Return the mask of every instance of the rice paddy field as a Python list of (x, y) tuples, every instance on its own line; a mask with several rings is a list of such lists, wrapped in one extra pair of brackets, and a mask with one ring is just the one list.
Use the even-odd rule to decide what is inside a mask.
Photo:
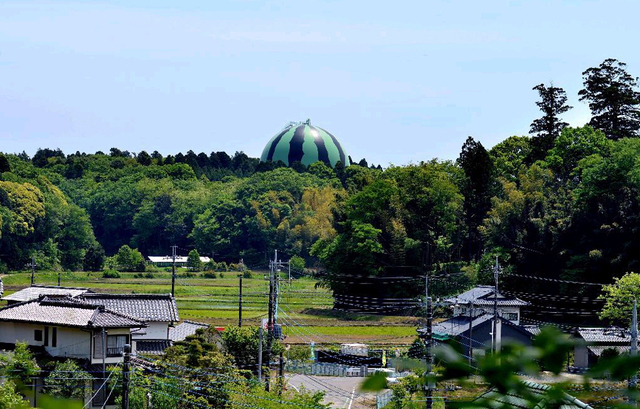
[[(362, 342), (379, 345), (394, 346), (408, 345), (415, 339), (419, 318), (407, 316), (385, 316), (349, 313), (333, 310), (333, 298), (330, 290), (317, 286), (317, 281), (311, 278), (294, 279), (290, 284), (284, 275), (281, 281), (278, 308), (278, 322), (282, 324), (287, 344), (335, 344), (347, 342)], [(217, 273), (217, 278), (207, 278), (201, 273), (191, 273), (179, 270), (175, 286), (175, 294), (181, 319), (202, 322), (224, 327), (238, 324), (239, 296), (239, 280), (237, 272)], [(171, 293), (171, 272), (137, 273), (120, 273), (120, 278), (103, 278), (102, 272), (61, 272), (61, 286), (72, 287), (85, 287), (95, 292), (118, 293)], [(267, 271), (253, 271), (253, 278), (243, 278), (243, 290), (242, 313), (243, 325), (259, 325), (262, 319), (267, 317), (268, 295)], [(4, 276), (5, 296), (30, 285), (31, 272), (15, 272)], [(58, 272), (36, 272), (35, 283), (43, 285), (58, 285)]]

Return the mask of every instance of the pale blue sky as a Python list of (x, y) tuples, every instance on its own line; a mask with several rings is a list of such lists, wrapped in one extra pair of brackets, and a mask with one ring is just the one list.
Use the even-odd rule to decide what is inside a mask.
[(107, 151), (112, 147), (136, 152), (157, 150), (164, 154), (181, 152), (242, 151), (258, 157), (267, 141), (288, 122), (308, 119), (335, 134), (355, 161), (363, 157), (375, 163), (399, 165), (434, 158), (455, 159), (468, 134), (489, 147), (513, 134), (527, 134), (531, 121), (539, 116), (533, 85), (552, 82), (566, 90), (574, 109), (564, 116), (574, 126), (589, 121), (589, 108), (576, 97), (582, 86), (581, 72), (611, 56), (627, 63), (630, 74), (640, 76), (639, 29), (640, 8), (635, 1), (291, 1), (276, 2), (242, 1), (152, 1), (102, 2), (0, 2), (0, 151), (34, 153), (38, 147), (61, 148), (65, 153)]

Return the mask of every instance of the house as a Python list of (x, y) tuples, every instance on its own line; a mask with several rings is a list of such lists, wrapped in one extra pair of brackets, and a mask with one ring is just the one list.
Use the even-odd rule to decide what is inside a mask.
[(520, 308), (531, 304), (518, 298), (504, 295), (499, 292), (495, 293), (493, 286), (484, 285), (480, 285), (463, 293), (445, 300), (445, 303), (453, 307), (453, 313), (454, 317), (463, 315), (467, 316), (471, 313), (474, 317), (489, 313), (493, 315), (494, 301), (497, 305), (498, 315), (504, 320), (508, 320), (518, 325), (520, 324)]
[(468, 406), (470, 408), (529, 408), (535, 407), (537, 409), (551, 408), (574, 409), (594, 409), (590, 406), (563, 391), (560, 397), (554, 392), (553, 396), (549, 396), (548, 392), (551, 388), (550, 386), (528, 381), (522, 382), (530, 392), (529, 400), (524, 397), (514, 393), (504, 394), (500, 393), (495, 387), (485, 392), (472, 401)]
[[(151, 263), (159, 267), (169, 267), (173, 265), (174, 260), (172, 256), (147, 256)], [(187, 266), (188, 257), (186, 256), (175, 256), (175, 263), (177, 267)], [(211, 259), (209, 257), (205, 257), (201, 256), (200, 261), (204, 264), (208, 263)]]
[(96, 305), (90, 304), (65, 295), (63, 296), (41, 296), (37, 299), (12, 304), (0, 309), (0, 346), (13, 347), (17, 341), (25, 342), (30, 346), (43, 348), (50, 356), (86, 360), (92, 364), (105, 363), (109, 364), (122, 362), (123, 345), (131, 343), (131, 333), (133, 329), (145, 328), (145, 323), (133, 317)]
[(135, 350), (141, 354), (160, 354), (171, 345), (170, 328), (179, 321), (178, 311), (175, 299), (171, 294), (114, 294), (92, 293), (83, 293), (75, 298), (93, 305), (101, 305), (110, 310), (129, 316), (146, 323), (145, 327), (132, 332), (132, 340), (135, 345)]
[(579, 369), (583, 369), (588, 368), (594, 365), (602, 355), (605, 350), (613, 350), (618, 353), (628, 352), (630, 350), (631, 338), (629, 331), (619, 328), (614, 327), (604, 328), (578, 328), (574, 334), (578, 340), (582, 341), (574, 349), (574, 366)]
[(32, 285), (7, 296), (2, 298), (9, 305), (28, 301), (35, 300), (44, 295), (51, 296), (67, 296), (74, 297), (91, 291), (87, 288), (69, 287), (63, 287), (43, 285)]
[(185, 340), (189, 336), (194, 335), (198, 329), (204, 329), (209, 328), (209, 324), (200, 323), (188, 320), (186, 320), (181, 323), (173, 327), (169, 327), (169, 338), (173, 343)]
[[(464, 356), (478, 356), (484, 353), (486, 349), (491, 348), (493, 340), (493, 314), (484, 314), (473, 318), (462, 315), (432, 325), (432, 336), (436, 341), (445, 342), (451, 340), (457, 341), (461, 345)], [(531, 345), (534, 334), (525, 328), (508, 320), (498, 320), (497, 329), (498, 344), (511, 341), (520, 343), (524, 345)], [(427, 330), (424, 328), (418, 330), (418, 334), (424, 334)]]

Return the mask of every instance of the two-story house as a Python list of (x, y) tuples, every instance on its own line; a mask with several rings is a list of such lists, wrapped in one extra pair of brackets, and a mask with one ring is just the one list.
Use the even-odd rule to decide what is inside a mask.
[(166, 348), (170, 346), (172, 342), (169, 330), (179, 321), (178, 311), (175, 299), (171, 294), (117, 294), (89, 293), (79, 294), (76, 298), (91, 304), (101, 305), (110, 310), (129, 316), (146, 323), (145, 327), (132, 331), (132, 340), (135, 345), (135, 351), (139, 354), (148, 354), (155, 355), (162, 354)]
[(131, 343), (131, 330), (147, 327), (144, 322), (130, 316), (96, 305), (90, 304), (68, 296), (42, 296), (37, 299), (13, 304), (0, 309), (0, 345), (12, 347), (18, 342), (25, 342), (32, 347), (42, 347), (50, 356), (86, 360), (92, 364), (121, 362), (124, 345)]

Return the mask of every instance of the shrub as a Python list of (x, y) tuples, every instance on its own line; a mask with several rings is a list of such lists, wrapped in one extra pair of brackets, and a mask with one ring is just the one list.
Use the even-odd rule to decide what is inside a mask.
[(209, 279), (213, 279), (217, 278), (217, 274), (214, 272), (206, 272), (202, 274), (203, 277)]
[(103, 272), (103, 278), (119, 278), (121, 277), (118, 271), (112, 270), (107, 270)]
[(71, 398), (78, 399), (84, 397), (86, 385), (93, 379), (90, 374), (81, 369), (73, 360), (66, 360), (68, 361), (56, 363), (55, 368), (45, 380), (45, 391), (53, 396), (67, 399)]
[(242, 278), (252, 279), (253, 277), (252, 271), (250, 270), (245, 270), (242, 275), (244, 277)]
[(219, 275), (220, 278), (224, 278), (224, 273), (222, 272), (220, 272)]

